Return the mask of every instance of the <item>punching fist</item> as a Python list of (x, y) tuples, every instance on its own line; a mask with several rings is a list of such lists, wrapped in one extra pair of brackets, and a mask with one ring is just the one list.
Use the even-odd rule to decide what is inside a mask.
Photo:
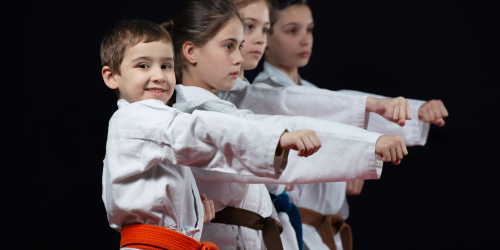
[(442, 118), (448, 117), (448, 112), (446, 108), (441, 100), (431, 100), (423, 104), (419, 109), (418, 115), (420, 121), (431, 123), (436, 125), (442, 127), (445, 125), (444, 119)]
[(306, 157), (311, 155), (318, 151), (322, 145), (320, 140), (316, 134), (315, 131), (307, 129), (300, 130), (291, 132), (284, 132), (281, 137), (278, 145), (283, 149), (290, 149), (298, 151), (298, 156)]
[(411, 120), (412, 116), (410, 106), (408, 102), (405, 98), (401, 97), (391, 98), (380, 98), (368, 97), (366, 104), (366, 111), (376, 113), (380, 115), (386, 119), (392, 122), (396, 123), (401, 126), (405, 126), (405, 120)]
[(212, 200), (208, 200), (206, 195), (204, 194), (200, 194), (200, 197), (203, 204), (204, 214), (204, 220), (203, 222), (204, 224), (211, 221), (211, 220), (215, 218), (215, 213), (214, 204)]
[(381, 156), (384, 162), (392, 162), (396, 165), (399, 165), (404, 155), (405, 157), (408, 153), (407, 149), (401, 137), (397, 135), (383, 135), (379, 137), (376, 143), (375, 153)]

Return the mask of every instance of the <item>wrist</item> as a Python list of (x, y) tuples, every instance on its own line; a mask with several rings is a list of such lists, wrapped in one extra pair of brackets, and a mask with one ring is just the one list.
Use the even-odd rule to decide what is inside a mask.
[(276, 146), (275, 156), (280, 157), (284, 150), (282, 146), (281, 145), (283, 136), (290, 131), (287, 130), (289, 129), (285, 129), (285, 130), (280, 137), (280, 139), (279, 139), (277, 147)]
[(374, 112), (374, 103), (376, 99), (376, 98), (369, 96), (368, 96), (366, 100), (366, 108), (365, 110), (369, 112)]

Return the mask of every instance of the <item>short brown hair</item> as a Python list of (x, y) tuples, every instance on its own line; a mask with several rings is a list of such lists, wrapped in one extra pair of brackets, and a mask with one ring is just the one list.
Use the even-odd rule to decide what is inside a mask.
[(130, 21), (124, 21), (117, 24), (112, 28), (106, 32), (101, 43), (100, 49), (100, 53), (102, 66), (109, 66), (114, 74), (120, 75), (120, 66), (123, 60), (126, 49), (134, 46), (142, 42), (145, 43), (160, 41), (166, 43), (172, 44), (172, 40), (168, 32), (159, 25), (149, 21), (137, 20)]

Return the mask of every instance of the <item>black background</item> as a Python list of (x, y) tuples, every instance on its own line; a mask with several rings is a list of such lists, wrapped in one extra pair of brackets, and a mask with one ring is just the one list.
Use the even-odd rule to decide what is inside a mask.
[[(498, 28), (488, 28), (494, 21), (488, 10), (495, 9), (478, 2), (468, 3), (457, 1), (394, 1), (390, 2), (344, 0), (340, 1), (310, 1), (315, 22), (313, 55), (308, 66), (300, 69), (301, 76), (321, 87), (331, 89), (351, 89), (391, 96), (402, 96), (421, 100), (442, 99), (450, 113), (444, 128), (432, 126), (426, 147), (412, 147), (400, 166), (386, 164), (381, 180), (367, 180), (361, 196), (348, 198), (352, 214), (348, 221), (353, 228), (355, 249), (466, 249), (495, 248), (498, 224), (498, 159), (498, 111), (497, 105), (498, 65), (489, 45)], [(57, 249), (119, 249), (119, 234), (109, 228), (101, 196), (101, 179), (108, 120), (116, 109), (116, 96), (104, 85), (100, 72), (99, 44), (105, 30), (121, 20), (145, 19), (160, 23), (173, 16), (183, 1), (133, 2), (89, 3), (84, 2), (31, 4), (17, 10), (22, 13), (11, 20), (25, 20), (4, 37), (6, 55), (13, 54), (20, 63), (16, 63), (15, 81), (7, 81), (8, 85), (15, 88), (4, 106), (4, 116), (20, 123), (3, 131), (10, 140), (4, 157), (2, 214), (9, 233), (0, 243), (1, 250), (12, 244), (12, 249), (52, 248)], [(261, 68), (261, 64), (257, 70), (245, 73), (251, 80)]]

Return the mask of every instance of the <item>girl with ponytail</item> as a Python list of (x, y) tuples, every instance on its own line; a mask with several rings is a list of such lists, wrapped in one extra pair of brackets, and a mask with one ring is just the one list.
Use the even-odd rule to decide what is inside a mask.
[[(232, 104), (219, 98), (216, 94), (233, 88), (240, 75), (243, 58), (239, 49), (244, 46), (244, 28), (242, 20), (235, 6), (226, 0), (188, 0), (179, 10), (172, 22), (164, 25), (172, 35), (176, 57), (177, 75), (181, 84), (176, 86), (176, 102), (173, 107), (189, 113), (198, 110), (205, 110), (226, 113), (279, 126), (300, 132), (302, 143), (298, 155), (292, 154), (283, 158), (288, 162), (279, 179), (263, 178), (242, 175), (237, 178), (221, 173), (192, 169), (199, 188), (213, 200), (216, 213), (215, 219), (206, 224), (202, 239), (213, 241), (220, 249), (283, 249), (279, 236), (282, 226), (272, 218), (273, 208), (265, 186), (258, 183), (286, 184), (343, 181), (356, 178), (368, 179), (379, 178), (383, 161), (393, 161), (398, 163), (407, 152), (400, 136), (385, 136), (344, 124), (304, 117), (275, 116), (257, 115), (247, 110), (239, 110)], [(364, 116), (365, 108), (356, 96), (352, 105)], [(314, 157), (306, 159), (297, 157), (312, 152), (316, 152)], [(403, 153), (392, 159), (390, 155), (391, 150)], [(317, 135), (309, 130), (301, 130), (307, 128), (319, 131)], [(319, 139), (323, 149), (317, 152)], [(249, 150), (256, 150), (252, 145), (247, 145)]]

